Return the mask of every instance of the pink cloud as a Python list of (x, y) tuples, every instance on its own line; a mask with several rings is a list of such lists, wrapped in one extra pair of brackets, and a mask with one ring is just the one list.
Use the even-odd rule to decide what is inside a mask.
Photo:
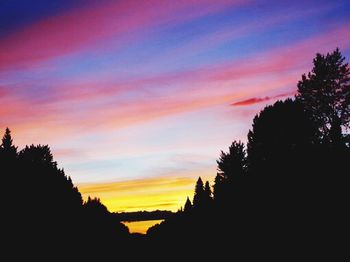
[[(345, 40), (350, 35), (347, 24), (342, 27), (329, 32), (327, 35), (317, 36), (296, 44), (286, 47), (260, 54), (258, 59), (251, 59), (244, 61), (237, 61), (230, 64), (220, 65), (215, 68), (207, 68), (196, 70), (179, 72), (144, 78), (136, 79), (129, 82), (118, 82), (115, 86), (111, 85), (110, 89), (111, 93), (107, 93), (107, 96), (112, 96), (114, 87), (118, 92), (122, 91), (117, 87), (126, 87), (122, 92), (126, 92), (131, 89), (142, 90), (146, 84), (151, 86), (177, 82), (183, 86), (179, 91), (178, 89), (175, 97), (160, 99), (157, 97), (150, 97), (144, 100), (138, 99), (136, 103), (133, 101), (127, 101), (123, 104), (114, 105), (113, 103), (107, 104), (100, 108), (95, 108), (92, 112), (94, 119), (101, 119), (101, 123), (106, 118), (116, 119), (116, 121), (109, 121), (110, 125), (122, 126), (137, 123), (172, 114), (194, 110), (215, 105), (222, 103), (226, 103), (233, 99), (238, 99), (259, 93), (295, 84), (295, 86), (301, 74), (310, 69), (309, 65), (312, 58), (319, 47), (325, 46), (320, 52), (326, 48), (328, 52), (333, 48), (336, 41), (341, 47), (345, 47), (349, 45)], [(245, 91), (232, 85), (232, 89), (226, 88), (220, 88), (219, 82), (223, 82), (240, 80), (241, 82), (245, 80), (258, 79), (269, 75), (272, 79), (267, 82), (268, 84), (257, 81), (249, 84)]]
[[(259, 54), (256, 57), (210, 67), (179, 72), (171, 72), (166, 74), (137, 78), (125, 81), (116, 81), (111, 79), (110, 82), (104, 83), (82, 83), (72, 89), (72, 86), (66, 86), (69, 91), (70, 99), (93, 99), (97, 97), (111, 96), (111, 95), (132, 90), (141, 90), (147, 86), (155, 86), (164, 85), (170, 83), (185, 83), (187, 91), (190, 86), (192, 91), (194, 86), (200, 83), (219, 82), (243, 79), (250, 79), (272, 75), (274, 76), (296, 70), (289, 83), (297, 83), (299, 75), (309, 69), (310, 62), (315, 53), (323, 46), (322, 50), (330, 50), (334, 48), (335, 42), (340, 46), (347, 47), (348, 43), (345, 41), (350, 35), (348, 28), (350, 26), (346, 25), (342, 27), (329, 32), (326, 36), (317, 36), (298, 43), (275, 50)], [(207, 93), (213, 90), (206, 90)], [(85, 85), (84, 89), (80, 88)]]
[(258, 103), (270, 100), (272, 98), (268, 97), (264, 97), (262, 98), (251, 98), (241, 101), (236, 102), (231, 105), (235, 106), (244, 106)]
[[(178, 23), (221, 10), (231, 5), (239, 4), (244, 1), (234, 0), (224, 0), (216, 1), (214, 5), (211, 1), (171, 1), (152, 0), (150, 1), (124, 1), (112, 2), (98, 6), (94, 5), (79, 9), (74, 9), (65, 13), (52, 17), (46, 19), (29, 26), (20, 32), (15, 33), (0, 42), (0, 48), (2, 51), (0, 55), (0, 69), (19, 65), (24, 66), (31, 66), (37, 62), (56, 57), (66, 55), (78, 50), (81, 51), (97, 45), (102, 44), (105, 49), (112, 45), (114, 49), (119, 45), (123, 45), (136, 37), (141, 36), (143, 31), (147, 28), (159, 24), (170, 23)], [(182, 11), (183, 16), (175, 16), (176, 11)], [(112, 38), (119, 40), (111, 43)]]
[[(234, 101), (241, 101), (249, 97), (256, 97), (255, 100), (245, 101), (245, 105), (249, 102), (268, 101), (262, 94), (267, 92), (274, 93), (280, 89), (296, 85), (301, 75), (311, 69), (311, 62), (316, 52), (327, 52), (338, 46), (342, 48), (349, 48), (350, 43), (347, 41), (350, 37), (349, 25), (344, 25), (319, 36), (313, 37), (298, 43), (262, 53), (252, 58), (199, 69), (137, 78), (126, 81), (117, 81), (112, 78), (103, 81), (69, 83), (58, 80), (52, 82), (59, 90), (56, 97), (46, 103), (34, 104), (19, 97), (14, 93), (10, 95), (6, 94), (0, 106), (1, 126), (9, 126), (21, 130), (43, 130), (42, 139), (53, 137), (60, 139), (72, 133), (90, 132), (101, 127), (116, 129), (143, 123), (170, 115), (188, 112), (222, 104), (230, 104)], [(131, 91), (143, 92), (147, 93), (149, 86), (165, 87), (170, 83), (179, 87), (165, 94), (140, 96), (123, 99), (119, 98)]]
[(279, 98), (281, 98), (289, 96), (295, 94), (295, 92), (290, 92), (288, 93), (281, 94), (274, 96), (256, 97), (243, 100), (238, 101), (231, 104), (233, 106), (246, 106), (263, 102)]

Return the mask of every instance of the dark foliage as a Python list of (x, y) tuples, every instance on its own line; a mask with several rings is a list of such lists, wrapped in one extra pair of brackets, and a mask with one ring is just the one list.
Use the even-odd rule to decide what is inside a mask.
[[(325, 56), (318, 54), (315, 59), (313, 71), (298, 84), (299, 93), (295, 100), (287, 99), (266, 107), (254, 118), (252, 128), (248, 133), (247, 151), (243, 143), (234, 141), (227, 152), (222, 152), (218, 161), (218, 171), (213, 188), (214, 204), (201, 207), (207, 212), (180, 212), (174, 217), (149, 229), (148, 236), (159, 245), (180, 239), (184, 245), (192, 246), (194, 242), (204, 250), (209, 247), (214, 253), (214, 258), (230, 256), (235, 257), (244, 256), (245, 259), (255, 255), (259, 257), (289, 257), (333, 250), (334, 246), (343, 247), (338, 234), (343, 236), (346, 223), (345, 208), (348, 203), (348, 180), (346, 174), (350, 157), (349, 143), (345, 138), (349, 136), (345, 131), (349, 121), (348, 117), (350, 101), (348, 80), (349, 70), (338, 49), (332, 53)], [(193, 210), (199, 205), (198, 196), (209, 189), (202, 190), (203, 184), (200, 179), (196, 184)], [(204, 252), (202, 257), (210, 258), (210, 254)]]
[[(241, 142), (234, 141), (227, 152), (222, 152), (217, 162), (217, 173), (212, 190), (208, 181), (204, 184), (200, 176), (196, 182), (193, 203), (187, 198), (184, 209), (170, 215), (161, 223), (149, 229), (146, 236), (136, 234), (130, 235), (127, 228), (120, 223), (121, 217), (151, 217), (166, 214), (160, 213), (111, 214), (99, 199), (89, 199), (84, 203), (78, 190), (55, 162), (48, 146), (27, 146), (19, 152), (13, 144), (10, 130), (6, 129), (0, 148), (0, 165), (2, 172), (2, 191), (4, 199), (3, 212), (2, 234), (7, 244), (23, 252), (39, 254), (44, 250), (66, 258), (68, 250), (80, 258), (92, 258), (119, 257), (126, 253), (129, 259), (154, 258), (155, 254), (165, 253), (173, 259), (187, 259), (189, 254), (199, 259), (218, 261), (223, 258), (233, 259), (243, 256), (246, 260), (253, 257), (282, 259), (286, 258), (315, 257), (315, 253), (333, 252), (332, 257), (342, 249), (347, 235), (344, 229), (347, 224), (348, 190), (349, 183), (347, 178), (350, 150), (347, 129), (349, 122), (349, 69), (340, 52), (337, 48), (333, 53), (325, 55), (316, 54), (313, 70), (298, 83), (298, 93), (295, 99), (287, 99), (266, 107), (254, 118), (246, 146)], [(335, 245), (339, 250), (332, 252)]]
[(219, 160), (217, 160), (218, 172), (214, 182), (214, 199), (217, 205), (221, 205), (221, 208), (226, 208), (225, 206), (230, 205), (232, 198), (237, 197), (237, 192), (242, 190), (244, 182), (244, 177), (246, 174), (246, 170), (247, 164), (245, 147), (243, 143), (239, 141), (234, 141), (229, 148), (229, 152), (226, 153), (222, 151)]
[(186, 213), (190, 213), (192, 209), (192, 204), (189, 198), (190, 197), (187, 197), (184, 207), (184, 212)]
[(298, 84), (298, 91), (297, 98), (313, 116), (313, 120), (317, 123), (325, 140), (335, 143), (341, 139), (341, 126), (349, 129), (350, 115), (350, 69), (348, 63), (345, 63), (345, 56), (344, 58), (338, 48), (331, 53), (324, 55), (318, 53), (313, 61), (314, 65), (312, 71), (307, 74), (302, 75), (302, 79)]
[(201, 177), (199, 177), (196, 183), (193, 200), (193, 206), (196, 208), (200, 209), (204, 207), (204, 185), (202, 180)]
[[(49, 147), (45, 145), (27, 146), (17, 153), (17, 149), (13, 144), (10, 130), (6, 129), (0, 149), (0, 161), (2, 180), (2, 195), (8, 199), (3, 207), (2, 212), (3, 222), (2, 235), (9, 252), (13, 248), (20, 251), (12, 254), (21, 256), (25, 253), (27, 258), (43, 258), (48, 252), (58, 257), (64, 257), (68, 254), (82, 258), (86, 256), (102, 256), (107, 253), (102, 251), (109, 247), (116, 247), (124, 244), (129, 236), (128, 229), (111, 215), (98, 199), (90, 199), (84, 204), (81, 194), (73, 184), (71, 178), (66, 176), (63, 170), (58, 168), (54, 160)], [(80, 252), (83, 248), (89, 251)]]

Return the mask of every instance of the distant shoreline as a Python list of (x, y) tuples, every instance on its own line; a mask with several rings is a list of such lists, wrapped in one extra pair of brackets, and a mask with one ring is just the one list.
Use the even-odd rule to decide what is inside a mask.
[(126, 212), (122, 212), (118, 213), (118, 212), (113, 213), (113, 216), (118, 220), (122, 222), (133, 222), (140, 221), (159, 220), (163, 220), (168, 218), (174, 215), (175, 213), (171, 211), (163, 210), (156, 210), (154, 211), (146, 211)]

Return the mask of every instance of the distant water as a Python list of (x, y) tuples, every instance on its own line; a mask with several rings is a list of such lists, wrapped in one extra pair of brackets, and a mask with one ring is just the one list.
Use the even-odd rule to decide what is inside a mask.
[(129, 229), (130, 233), (137, 233), (146, 234), (146, 233), (148, 229), (149, 228), (154, 225), (162, 222), (164, 220), (150, 220), (146, 221), (142, 221), (128, 222), (123, 222)]

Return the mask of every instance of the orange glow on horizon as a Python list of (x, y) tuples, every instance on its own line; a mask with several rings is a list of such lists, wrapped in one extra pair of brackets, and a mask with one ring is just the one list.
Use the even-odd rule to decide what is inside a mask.
[(147, 211), (160, 210), (165, 210), (176, 211), (182, 207), (186, 201), (187, 195), (192, 200), (196, 180), (200, 175), (203, 180), (207, 180), (212, 181), (212, 175), (204, 172), (196, 174), (192, 174), (191, 177), (181, 177), (169, 176), (121, 181), (115, 182), (80, 184), (78, 187), (85, 201), (88, 196), (100, 198), (102, 203), (107, 207), (110, 212), (130, 212), (143, 210)]
[(137, 233), (146, 234), (148, 229), (153, 226), (162, 222), (164, 220), (149, 220), (147, 221), (126, 222), (122, 222), (129, 228), (130, 233)]

